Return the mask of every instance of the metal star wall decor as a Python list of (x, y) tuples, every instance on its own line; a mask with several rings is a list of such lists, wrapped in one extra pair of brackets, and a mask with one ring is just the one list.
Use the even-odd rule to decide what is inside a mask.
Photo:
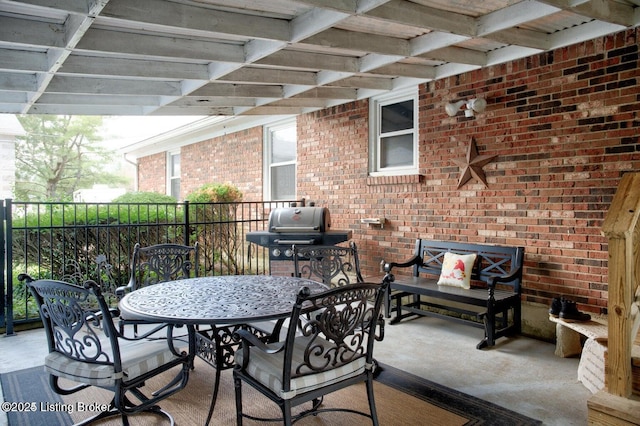
[(480, 182), (484, 184), (485, 188), (488, 188), (485, 172), (484, 174), (483, 167), (497, 157), (497, 155), (478, 155), (475, 139), (472, 138), (468, 148), (466, 158), (464, 159), (453, 159), (452, 161), (461, 168), (461, 173), (459, 179), (457, 188), (460, 188), (473, 177), (477, 179)]

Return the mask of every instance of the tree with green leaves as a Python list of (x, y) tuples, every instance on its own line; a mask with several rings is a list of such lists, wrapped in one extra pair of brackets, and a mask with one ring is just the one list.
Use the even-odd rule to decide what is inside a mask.
[(15, 197), (21, 201), (73, 201), (73, 191), (83, 188), (90, 188), (97, 183), (107, 183), (111, 185), (124, 185), (128, 181), (121, 174), (110, 172), (105, 169), (113, 160), (115, 154), (102, 146), (99, 133), (103, 117), (92, 116), (18, 115), (18, 118), (27, 134), (16, 141), (16, 176)]

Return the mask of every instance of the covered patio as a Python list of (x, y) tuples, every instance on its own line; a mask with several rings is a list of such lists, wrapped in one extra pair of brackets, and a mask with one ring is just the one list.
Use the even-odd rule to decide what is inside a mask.
[[(361, 251), (365, 275), (378, 274), (380, 259), (399, 260), (408, 257), (416, 237), (526, 246), (523, 291), (526, 333), (551, 341), (555, 336), (546, 315), (550, 300), (560, 294), (579, 300), (582, 308), (595, 315), (611, 313), (607, 237), (602, 232), (604, 219), (623, 175), (640, 170), (638, 130), (638, 32), (640, 5), (636, 0), (496, 0), (479, 2), (470, 0), (286, 0), (245, 2), (238, 0), (64, 0), (0, 0), (0, 114), (213, 115), (213, 130), (149, 140), (133, 148), (141, 175), (165, 178), (167, 153), (181, 152), (185, 186), (195, 186), (201, 178), (188, 171), (201, 169), (211, 179), (240, 180), (248, 196), (263, 199), (261, 169), (267, 120), (294, 119), (297, 129), (296, 194), (331, 207), (335, 227), (352, 229)], [(511, 409), (552, 424), (585, 424), (590, 393), (575, 378), (578, 360), (554, 357), (552, 344), (523, 337), (487, 352), (463, 352), (475, 345), (457, 341), (475, 332), (421, 319), (389, 327), (389, 338), (378, 346), (381, 361), (490, 401), (499, 400)], [(410, 173), (381, 171), (372, 166), (382, 154), (375, 152), (375, 118), (397, 91), (415, 99), (414, 163)], [(479, 373), (503, 356), (505, 364), (513, 365), (497, 383)], [(540, 408), (575, 397), (559, 409), (572, 409), (557, 423)], [(407, 336), (421, 341), (404, 354), (384, 352)], [(472, 146), (495, 161), (470, 171)], [(627, 348), (629, 327), (615, 327), (615, 338)], [(618, 382), (615, 394), (629, 396), (630, 386)], [(165, 188), (151, 179), (140, 184), (147, 189)], [(625, 310), (633, 299), (633, 290), (621, 296)], [(528, 397), (535, 387), (541, 394), (534, 404)], [(474, 109), (471, 100), (486, 100), (484, 108)], [(384, 227), (371, 225), (370, 218), (385, 219)], [(434, 364), (415, 362), (424, 358), (434, 359)], [(254, 119), (255, 126), (235, 126)]]

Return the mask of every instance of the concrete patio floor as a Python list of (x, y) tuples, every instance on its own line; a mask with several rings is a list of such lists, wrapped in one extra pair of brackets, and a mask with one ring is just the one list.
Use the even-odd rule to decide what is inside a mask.
[[(495, 347), (479, 351), (475, 347), (482, 337), (482, 330), (435, 318), (420, 318), (406, 321), (399, 324), (385, 326), (385, 340), (376, 343), (374, 351), (378, 361), (414, 374), (542, 421), (546, 425), (587, 425), (587, 401), (592, 394), (577, 379), (578, 358), (560, 358), (554, 355), (555, 345), (522, 336), (506, 339), (500, 339)], [(47, 351), (44, 333), (40, 330), (20, 331), (13, 336), (0, 336), (0, 373), (41, 365)], [(7, 425), (6, 417), (0, 414), (0, 426)]]
[(570, 426), (587, 424), (587, 401), (592, 394), (577, 378), (579, 358), (560, 358), (554, 354), (555, 344), (526, 337), (501, 338), (493, 348), (477, 350), (475, 345), (483, 338), (483, 330), (436, 318), (423, 317), (415, 320), (406, 320), (399, 324), (385, 326), (385, 340), (376, 343), (374, 352), (379, 361), (459, 391), (493, 403), (541, 421), (546, 425)]

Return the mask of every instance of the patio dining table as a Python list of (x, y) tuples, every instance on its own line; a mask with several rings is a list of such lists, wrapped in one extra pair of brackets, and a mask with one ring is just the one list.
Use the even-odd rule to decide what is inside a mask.
[[(306, 286), (313, 293), (318, 293), (329, 289), (325, 284), (309, 280), (294, 277), (263, 275), (229, 275), (202, 277), (165, 282), (141, 288), (126, 295), (119, 303), (122, 320), (134, 320), (152, 323), (164, 323), (179, 325), (198, 326), (194, 338), (189, 338), (190, 352), (193, 356), (197, 355), (216, 368), (216, 372), (213, 393), (206, 424), (210, 422), (216, 402), (219, 387), (221, 370), (233, 367), (237, 342), (232, 334), (239, 328), (249, 329), (264, 339), (269, 339), (271, 332), (255, 326), (255, 324), (275, 320), (283, 321), (290, 314), (300, 289)], [(273, 329), (279, 332), (279, 325)], [(272, 336), (276, 341), (278, 336)]]

